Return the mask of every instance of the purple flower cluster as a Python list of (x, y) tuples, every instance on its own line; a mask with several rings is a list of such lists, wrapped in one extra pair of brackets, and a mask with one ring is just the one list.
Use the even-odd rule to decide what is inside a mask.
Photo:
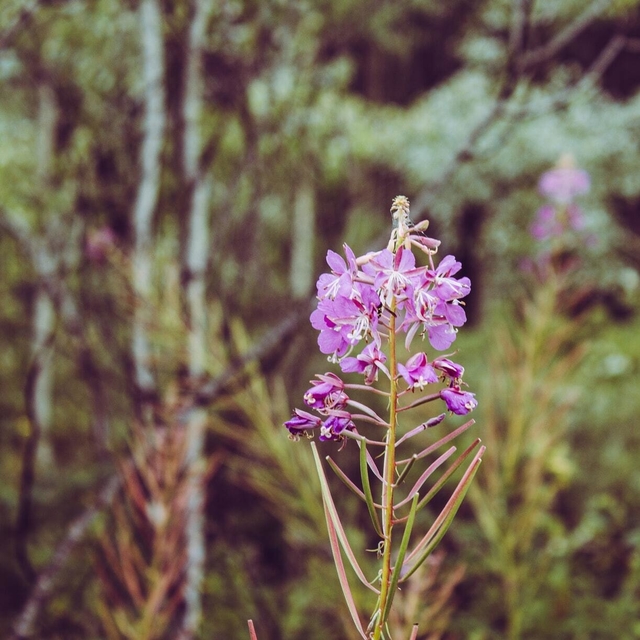
[(311, 325), (319, 331), (318, 344), (321, 352), (328, 355), (332, 362), (338, 362), (362, 340), (370, 340), (380, 348), (381, 343), (380, 322), (382, 331), (386, 328), (385, 316), (395, 303), (395, 311), (403, 313), (401, 328), (407, 335), (407, 348), (417, 332), (427, 335), (430, 343), (437, 350), (447, 350), (455, 340), (457, 328), (466, 323), (466, 315), (460, 300), (470, 292), (470, 280), (465, 277), (458, 279), (453, 276), (462, 268), (452, 255), (446, 256), (436, 268), (431, 261), (432, 252), (428, 251), (431, 265), (417, 268), (414, 253), (401, 245), (395, 254), (388, 249), (356, 259), (351, 249), (345, 244), (346, 261), (330, 250), (326, 259), (332, 269), (331, 273), (320, 276), (317, 285), (319, 305), (311, 315)]
[[(456, 337), (457, 329), (467, 321), (462, 299), (471, 291), (468, 277), (456, 278), (462, 266), (452, 255), (446, 255), (436, 267), (433, 261), (439, 242), (425, 236), (408, 225), (406, 220), (394, 231), (397, 249), (392, 241), (388, 248), (359, 257), (345, 244), (345, 258), (332, 251), (327, 253), (327, 262), (331, 272), (320, 275), (317, 284), (318, 307), (310, 316), (312, 326), (319, 331), (318, 348), (332, 363), (339, 363), (343, 373), (363, 373), (365, 385), (372, 385), (380, 375), (390, 378), (383, 346), (388, 340), (391, 329), (405, 336), (405, 345), (408, 351), (416, 334), (426, 337), (433, 348), (439, 351), (449, 349)], [(351, 403), (341, 379), (333, 373), (318, 376), (304, 396), (306, 404), (320, 414), (323, 419), (298, 409), (285, 425), (293, 437), (320, 428), (320, 440), (341, 440), (344, 431), (354, 429), (352, 414), (346, 409)], [(408, 390), (423, 390), (426, 385), (445, 382), (446, 386), (439, 395), (451, 412), (462, 415), (474, 409), (477, 403), (473, 394), (461, 390), (463, 368), (444, 357), (429, 362), (426, 354), (421, 351), (398, 365), (398, 380), (405, 380)], [(426, 256), (427, 266), (417, 266), (414, 248)]]
[(319, 440), (340, 440), (342, 432), (346, 429), (351, 429), (355, 426), (351, 418), (351, 413), (345, 409), (349, 398), (344, 390), (344, 383), (339, 377), (332, 373), (327, 373), (323, 375), (317, 375), (317, 380), (311, 381), (312, 386), (304, 395), (305, 403), (324, 417), (324, 421), (319, 417), (302, 410), (295, 409), (292, 418), (284, 423), (292, 437), (296, 438), (317, 428), (321, 429)]

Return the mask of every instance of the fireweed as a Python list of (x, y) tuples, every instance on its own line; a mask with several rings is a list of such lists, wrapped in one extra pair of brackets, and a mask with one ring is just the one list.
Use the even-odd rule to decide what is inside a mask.
[[(484, 449), (477, 438), (448, 468), (428, 491), (423, 491), (426, 480), (457, 451), (453, 445), (424, 470), (408, 491), (402, 487), (413, 465), (466, 431), (475, 421), (470, 420), (426, 448), (416, 452), (403, 452), (414, 436), (443, 422), (446, 411), (408, 430), (401, 424), (409, 411), (428, 402), (442, 402), (448, 412), (464, 416), (476, 408), (476, 400), (463, 381), (464, 368), (446, 356), (429, 357), (424, 351), (417, 351), (404, 362), (398, 362), (398, 340), (402, 338), (409, 353), (418, 333), (436, 352), (449, 350), (466, 318), (463, 299), (470, 291), (470, 279), (454, 277), (462, 265), (448, 254), (437, 265), (434, 261), (440, 242), (424, 235), (428, 221), (414, 225), (409, 218), (409, 199), (397, 195), (391, 209), (394, 226), (386, 249), (357, 257), (345, 243), (345, 258), (330, 250), (326, 260), (332, 272), (321, 275), (317, 283), (318, 305), (310, 318), (312, 326), (319, 331), (318, 346), (331, 363), (338, 364), (343, 373), (363, 375), (365, 384), (348, 383), (333, 372), (318, 375), (303, 398), (309, 410), (295, 409), (292, 418), (284, 423), (294, 441), (318, 431), (320, 440), (345, 444), (351, 439), (359, 447), (361, 488), (351, 481), (329, 456), (327, 462), (348, 487), (366, 503), (374, 529), (380, 540), (377, 553), (382, 563), (376, 578), (367, 580), (351, 549), (332, 498), (317, 449), (311, 444), (319, 476), (330, 542), (341, 586), (355, 626), (362, 638), (390, 638), (387, 621), (396, 591), (423, 563), (439, 543), (451, 523), (478, 468)], [(409, 549), (416, 512), (427, 504), (461, 465), (470, 459), (469, 465), (448, 501), (427, 532)], [(379, 597), (366, 630), (361, 621), (345, 574), (342, 553), (346, 556), (359, 579)], [(351, 391), (363, 391), (388, 398), (388, 419), (350, 397)], [(379, 503), (374, 500), (370, 474), (378, 486)], [(416, 253), (427, 265), (417, 265)], [(417, 626), (413, 628), (411, 638), (417, 636)], [(358, 430), (365, 425), (367, 436)]]
[(538, 184), (538, 191), (548, 200), (537, 212), (536, 217), (530, 229), (531, 235), (538, 245), (535, 258), (530, 266), (543, 281), (550, 277), (575, 270), (585, 252), (585, 247), (593, 246), (596, 242), (595, 238), (585, 232), (585, 219), (582, 209), (575, 201), (576, 197), (588, 193), (590, 186), (590, 178), (588, 172), (575, 167), (575, 161), (571, 155), (565, 153), (554, 168), (542, 174)]

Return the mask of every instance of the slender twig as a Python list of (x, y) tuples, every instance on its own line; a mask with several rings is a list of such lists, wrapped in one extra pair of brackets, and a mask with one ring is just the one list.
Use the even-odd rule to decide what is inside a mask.
[(397, 412), (402, 412), (407, 411), (416, 407), (432, 401), (440, 399), (440, 393), (438, 392), (433, 394), (432, 394), (419, 398), (413, 402), (405, 406), (399, 408)]
[[(429, 466), (417, 480), (405, 499), (396, 504), (396, 508), (400, 508), (412, 500), (414, 495), (420, 490), (422, 486), (438, 467), (439, 467), (456, 451), (456, 447), (452, 446)], [(413, 461), (417, 460), (417, 456), (414, 456), (408, 464), (412, 464)]]
[(25, 5), (16, 15), (13, 20), (0, 36), (0, 50), (4, 49), (11, 45), (11, 43), (15, 35), (25, 28), (33, 15), (42, 3), (42, 0), (32, 0), (25, 3)]
[[(428, 455), (440, 447), (449, 442), (465, 431), (475, 423), (475, 420), (471, 419), (465, 423), (423, 450), (420, 453), (416, 454), (418, 459), (420, 459)], [(398, 464), (405, 464), (409, 462), (411, 458), (398, 461)]]
[(559, 51), (573, 40), (581, 33), (613, 3), (613, 0), (594, 0), (591, 4), (586, 7), (582, 13), (544, 45), (528, 52), (521, 57), (519, 64), (523, 69), (528, 69), (555, 56)]

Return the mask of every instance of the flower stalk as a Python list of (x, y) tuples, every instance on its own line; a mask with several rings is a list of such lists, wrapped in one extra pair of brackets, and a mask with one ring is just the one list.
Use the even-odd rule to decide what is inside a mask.
[(397, 409), (397, 397), (398, 393), (396, 376), (397, 363), (396, 359), (397, 355), (395, 325), (395, 301), (390, 310), (389, 343), (390, 360), (389, 367), (390, 376), (389, 425), (386, 438), (384, 473), (385, 483), (382, 488), (383, 494), (382, 504), (384, 509), (383, 520), (384, 549), (382, 563), (381, 590), (379, 602), (377, 623), (374, 630), (373, 640), (380, 640), (386, 620), (384, 614), (389, 609), (388, 604), (390, 597), (392, 541), (395, 474), (396, 465), (395, 458), (396, 447)]
[[(474, 394), (464, 390), (463, 367), (444, 356), (429, 357), (419, 350), (404, 362), (399, 360), (399, 335), (404, 334), (404, 345), (409, 352), (416, 334), (427, 340), (434, 351), (448, 351), (466, 317), (462, 300), (470, 291), (470, 279), (454, 277), (461, 267), (452, 255), (445, 256), (436, 267), (434, 261), (440, 242), (424, 235), (428, 222), (411, 223), (408, 200), (403, 196), (397, 196), (391, 210), (394, 226), (386, 249), (358, 257), (344, 244), (346, 260), (331, 250), (326, 257), (331, 271), (321, 275), (317, 282), (318, 306), (309, 319), (319, 332), (318, 346), (331, 363), (338, 364), (343, 373), (364, 375), (364, 384), (345, 382), (334, 372), (317, 375), (303, 398), (314, 414), (297, 408), (285, 425), (294, 441), (319, 430), (319, 440), (347, 443), (354, 439), (360, 450), (360, 487), (328, 456), (327, 462), (344, 484), (365, 503), (379, 544), (380, 566), (376, 578), (368, 581), (351, 548), (337, 510), (316, 447), (311, 445), (320, 481), (330, 543), (343, 593), (357, 632), (366, 640), (391, 640), (388, 623), (398, 585), (419, 568), (446, 533), (478, 467), (483, 450), (478, 438), (446, 468), (431, 488), (422, 490), (428, 479), (452, 457), (457, 448), (451, 445), (413, 479), (409, 491), (403, 483), (421, 466), (419, 462), (463, 433), (474, 423), (473, 419), (399, 460), (399, 447), (442, 423), (447, 414), (442, 412), (405, 431), (400, 424), (411, 411), (428, 403), (444, 403), (449, 414), (466, 415), (477, 406)], [(418, 513), (467, 459), (472, 458), (447, 503), (422, 539), (411, 548), (412, 534)], [(343, 564), (343, 553), (361, 583), (379, 595), (365, 631)], [(388, 422), (383, 419), (374, 408), (348, 394), (368, 392), (371, 399), (388, 398)], [(369, 446), (382, 448), (382, 470), (368, 450)], [(379, 484), (380, 505), (374, 502), (370, 476)], [(372, 438), (360, 433), (357, 428), (377, 430)], [(420, 396), (410, 402), (400, 401), (408, 393)], [(398, 510), (410, 505), (408, 515), (397, 517)], [(418, 633), (414, 625), (410, 635)]]

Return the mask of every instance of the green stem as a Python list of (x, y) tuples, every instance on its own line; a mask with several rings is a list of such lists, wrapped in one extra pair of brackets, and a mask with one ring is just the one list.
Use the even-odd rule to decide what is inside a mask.
[(386, 441), (384, 464), (384, 478), (385, 482), (382, 488), (382, 503), (383, 507), (382, 522), (384, 537), (384, 548), (382, 562), (381, 582), (378, 614), (372, 640), (380, 640), (386, 623), (384, 612), (388, 610), (387, 601), (394, 596), (390, 591), (390, 587), (392, 571), (391, 564), (393, 516), (393, 503), (396, 465), (395, 456), (396, 427), (397, 423), (397, 405), (398, 393), (396, 376), (397, 371), (396, 337), (395, 328), (395, 300), (391, 307), (389, 334), (389, 359), (390, 383), (389, 406), (389, 426)]

